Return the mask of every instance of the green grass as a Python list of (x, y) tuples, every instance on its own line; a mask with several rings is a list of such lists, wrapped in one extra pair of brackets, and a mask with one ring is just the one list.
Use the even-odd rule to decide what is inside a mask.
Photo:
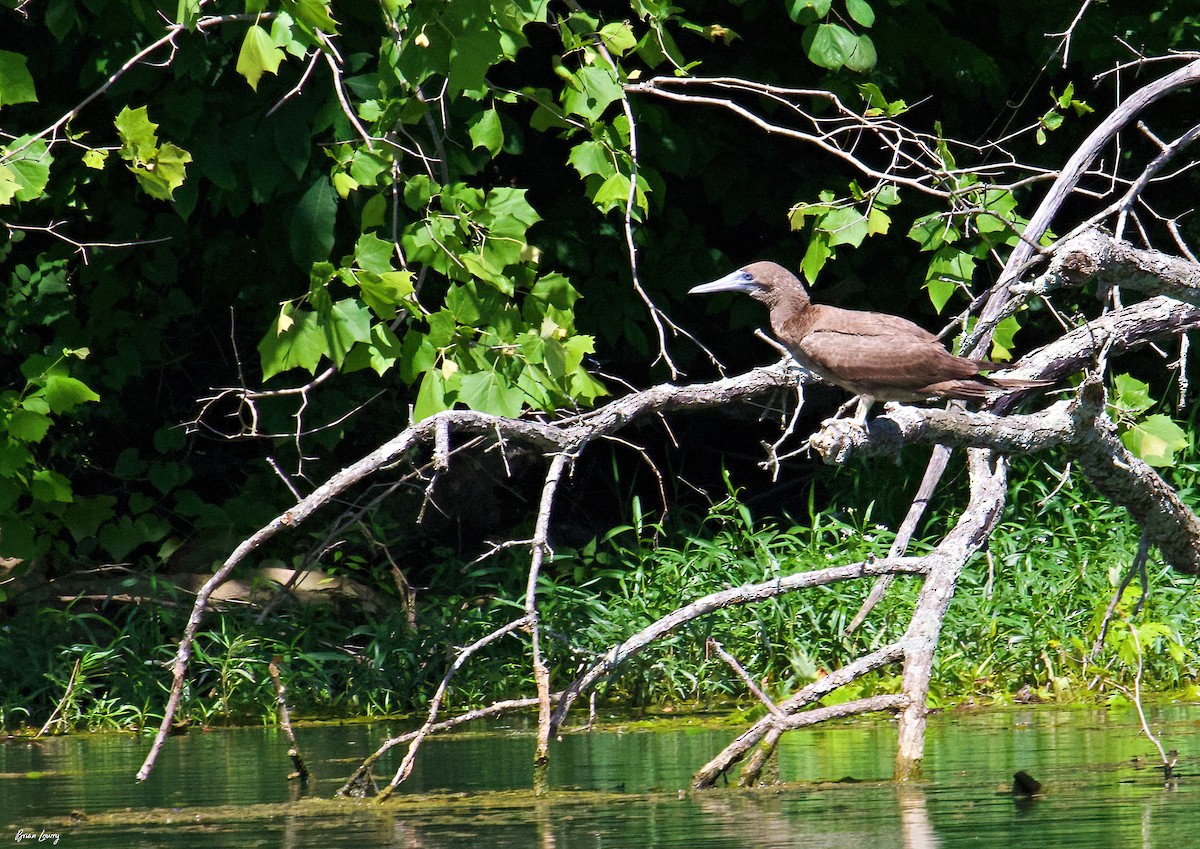
[[(1136, 672), (1141, 647), (1143, 689), (1198, 695), (1195, 645), (1200, 644), (1200, 593), (1195, 582), (1150, 560), (1150, 592), (1141, 613), (1132, 613), (1141, 585), (1136, 579), (1117, 610), (1106, 643), (1090, 664), (1086, 659), (1114, 590), (1136, 549), (1138, 532), (1127, 516), (1072, 480), (1060, 487), (1043, 464), (1024, 461), (1014, 472), (1010, 505), (987, 550), (969, 563), (947, 617), (930, 697), (937, 703), (1011, 701), (1015, 696), (1087, 701), (1124, 700)], [(246, 609), (210, 614), (202, 628), (180, 719), (202, 724), (274, 722), (274, 695), (265, 666), (279, 657), (294, 714), (301, 718), (390, 716), (423, 709), (457, 648), (520, 614), (527, 554), (511, 549), (482, 564), (446, 560), (435, 568), (419, 599), (415, 629), (401, 612), (371, 616), (347, 607), (281, 607), (262, 624)], [(633, 503), (631, 521), (576, 550), (560, 548), (544, 571), (539, 589), (555, 686), (562, 686), (594, 656), (677, 607), (708, 592), (798, 571), (885, 555), (893, 534), (875, 522), (865, 487), (846, 496), (861, 509), (810, 511), (802, 518), (762, 520), (732, 494), (703, 516), (675, 515), (669, 524), (650, 522)], [(870, 587), (867, 580), (795, 593), (752, 606), (729, 608), (688, 624), (628, 662), (600, 688), (601, 698), (619, 707), (754, 707), (742, 684), (721, 659), (705, 655), (705, 638), (715, 636), (777, 698), (903, 632), (919, 583), (900, 578), (861, 629), (849, 638), (843, 631)], [(163, 597), (164, 605), (111, 604), (102, 608), (22, 609), (0, 626), (0, 720), (6, 729), (39, 728), (59, 705), (55, 730), (135, 729), (157, 723), (188, 598)], [(448, 695), (448, 709), (461, 709), (530, 691), (526, 641), (519, 637), (500, 641), (462, 670)], [(836, 697), (847, 698), (897, 686), (895, 676), (879, 675)], [(1173, 471), (1185, 498), (1196, 495), (1197, 466), (1182, 465)], [(945, 527), (948, 516), (935, 513), (926, 528)]]

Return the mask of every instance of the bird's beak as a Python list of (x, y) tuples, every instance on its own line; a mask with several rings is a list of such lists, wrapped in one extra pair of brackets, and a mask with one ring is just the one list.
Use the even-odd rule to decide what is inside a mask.
[(739, 292), (753, 295), (762, 289), (751, 275), (744, 270), (740, 269), (715, 281), (699, 285), (689, 290), (688, 294), (709, 294), (727, 292)]

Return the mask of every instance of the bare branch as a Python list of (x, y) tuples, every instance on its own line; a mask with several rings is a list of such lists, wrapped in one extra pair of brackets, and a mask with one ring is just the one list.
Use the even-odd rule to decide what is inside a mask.
[(401, 764), (391, 782), (381, 792), (377, 800), (381, 802), (387, 799), (399, 784), (410, 775), (418, 749), (425, 738), (432, 730), (446, 690), (455, 673), (477, 651), (513, 632), (528, 626), (528, 617), (522, 616), (495, 630), (458, 651), (453, 662), (444, 675), (431, 701), (429, 712), (425, 721), (411, 739), (409, 747)]
[(1037, 243), (1045, 233), (1067, 197), (1095, 158), (1119, 131), (1151, 104), (1177, 89), (1193, 84), (1200, 79), (1200, 60), (1196, 60), (1147, 85), (1125, 98), (1117, 107), (1084, 141), (1063, 166), (1057, 178), (1027, 224), (1022, 239), (1010, 255), (982, 313), (979, 324), (990, 330), (1007, 299), (1009, 290), (1029, 260), (1034, 257)]
[(767, 709), (769, 713), (775, 715), (785, 722), (788, 721), (786, 715), (758, 685), (739, 662), (714, 637), (709, 636), (706, 641), (706, 648), (715, 652), (727, 663), (748, 689)]
[(732, 606), (752, 603), (802, 589), (826, 585), (841, 581), (884, 574), (922, 574), (929, 568), (924, 558), (908, 557), (869, 561), (782, 576), (762, 583), (752, 584), (711, 593), (673, 611), (612, 648), (586, 672), (564, 690), (552, 720), (554, 731), (559, 728), (577, 697), (627, 660), (666, 634), (687, 623), (717, 610)]

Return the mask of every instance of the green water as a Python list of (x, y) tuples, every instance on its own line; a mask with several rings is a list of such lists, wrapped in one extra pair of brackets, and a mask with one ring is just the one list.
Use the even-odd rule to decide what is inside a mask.
[[(1180, 756), (1177, 783), (1165, 788), (1160, 772), (1135, 759), (1157, 760), (1132, 711), (1020, 710), (934, 716), (930, 723), (924, 781), (906, 785), (889, 783), (895, 728), (888, 720), (866, 720), (789, 733), (779, 757), (781, 786), (751, 791), (720, 787), (700, 794), (687, 791), (690, 775), (737, 733), (673, 721), (666, 730), (569, 733), (552, 749), (551, 794), (538, 798), (530, 794), (532, 738), (525, 724), (429, 740), (402, 792), (385, 804), (330, 799), (357, 763), (400, 726), (387, 724), (300, 728), (301, 743), (317, 779), (304, 792), (285, 777), (290, 768), (283, 736), (271, 728), (196, 733), (170, 740), (151, 779), (139, 785), (132, 778), (146, 751), (147, 740), (114, 734), (0, 744), (0, 841), (21, 845), (88, 847), (403, 847), (407, 849), (526, 847), (545, 849), (852, 847), (919, 849), (965, 846), (1046, 847), (1187, 847), (1200, 845), (1200, 707), (1177, 707), (1151, 713), (1152, 726)], [(1029, 772), (1048, 787), (1045, 797), (1019, 805), (1006, 790), (1016, 769)], [(396, 768), (401, 752), (396, 748), (384, 771)]]

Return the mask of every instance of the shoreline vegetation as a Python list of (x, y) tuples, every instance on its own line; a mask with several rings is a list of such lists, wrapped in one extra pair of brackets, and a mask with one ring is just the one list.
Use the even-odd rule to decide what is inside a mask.
[[(1136, 573), (1105, 620), (1137, 547), (1139, 530), (1122, 512), (1075, 484), (1040, 493), (1047, 475), (1028, 473), (986, 554), (975, 558), (955, 594), (939, 649), (929, 700), (932, 709), (1046, 702), (1119, 705), (1133, 701), (1135, 680), (1144, 700), (1200, 701), (1195, 645), (1200, 644), (1200, 591), (1195, 580), (1150, 562), (1146, 599)], [(376, 584), (368, 601), (359, 596), (370, 576), (348, 564), (322, 573), (305, 604), (293, 597), (271, 601), (278, 583), (248, 581), (254, 600), (228, 599), (202, 623), (194, 670), (179, 715), (182, 728), (277, 723), (276, 700), (268, 666), (274, 660), (285, 684), (294, 722), (393, 719), (422, 711), (456, 648), (475, 639), (522, 600), (524, 566), (519, 552), (502, 552), (482, 563), (449, 558), (429, 570), (415, 604)], [(732, 491), (705, 516), (672, 516), (670, 523), (651, 523), (634, 500), (630, 522), (576, 548), (559, 545), (541, 586), (552, 675), (568, 680), (599, 654), (686, 600), (719, 589), (833, 564), (831, 551), (847, 561), (885, 555), (892, 535), (867, 511), (811, 511), (806, 518), (759, 519)], [(142, 729), (154, 724), (170, 679), (167, 671), (190, 601), (186, 592), (152, 571), (145, 587), (127, 580), (64, 605), (7, 603), (0, 621), (0, 731), (10, 734)], [(863, 586), (788, 594), (757, 605), (719, 610), (624, 663), (596, 694), (601, 712), (652, 715), (715, 711), (742, 717), (764, 709), (726, 662), (705, 648), (708, 638), (719, 640), (771, 699), (785, 696), (903, 628), (918, 582), (899, 581), (861, 628), (847, 636), (846, 627), (869, 587)], [(446, 710), (455, 715), (531, 691), (522, 643), (515, 639), (499, 643), (458, 672), (447, 693)], [(866, 686), (883, 693), (899, 683), (898, 671), (836, 691), (824, 704), (859, 698)], [(582, 706), (568, 722), (575, 727), (588, 721)], [(1175, 474), (1194, 477), (1194, 466), (1184, 463)]]

